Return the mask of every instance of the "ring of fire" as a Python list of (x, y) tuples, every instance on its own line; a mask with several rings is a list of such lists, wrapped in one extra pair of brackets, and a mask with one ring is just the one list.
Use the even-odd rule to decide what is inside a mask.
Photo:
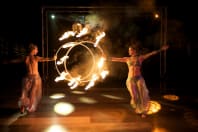
[(55, 66), (57, 71), (60, 76), (55, 79), (56, 82), (61, 80), (65, 80), (69, 82), (68, 84), (72, 89), (78, 86), (79, 85), (85, 85), (85, 83), (89, 83), (88, 84), (85, 88), (86, 90), (93, 86), (94, 86), (95, 81), (101, 78), (103, 79), (108, 73), (108, 71), (104, 70), (104, 58), (102, 57), (104, 54), (103, 50), (99, 45), (95, 46), (95, 43), (91, 41), (82, 41), (78, 42), (70, 42), (66, 43), (59, 47), (59, 48), (56, 53), (57, 59), (55, 62)]

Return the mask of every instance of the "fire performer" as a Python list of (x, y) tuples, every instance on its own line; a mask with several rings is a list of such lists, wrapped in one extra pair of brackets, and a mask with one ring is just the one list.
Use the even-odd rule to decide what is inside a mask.
[(111, 56), (110, 61), (119, 62), (123, 62), (127, 64), (129, 70), (128, 73), (128, 77), (126, 81), (126, 85), (131, 97), (131, 99), (130, 103), (132, 107), (133, 108), (134, 108), (136, 113), (141, 115), (142, 118), (146, 117), (146, 115), (149, 109), (149, 103), (150, 99), (149, 92), (146, 85), (145, 81), (141, 73), (142, 62), (146, 59), (150, 57), (168, 49), (170, 47), (167, 45), (165, 45), (160, 48), (162, 49), (157, 50), (144, 54), (139, 54), (138, 52), (139, 47), (137, 41), (130, 46), (129, 47), (128, 52), (130, 57), (121, 57), (123, 58), (112, 57)]
[(56, 60), (56, 56), (55, 56), (52, 58), (47, 58), (41, 57), (37, 55), (38, 51), (38, 47), (34, 44), (32, 42), (29, 46), (29, 51), (28, 55), (22, 58), (11, 60), (10, 59), (9, 63), (17, 63), (24, 62), (26, 66), (27, 73), (26, 74), (22, 80), (22, 91), (21, 96), (18, 103), (20, 108), (20, 112), (23, 113), (27, 110), (29, 112), (34, 112), (36, 109), (38, 104), (41, 99), (42, 95), (42, 80), (39, 73), (38, 68), (38, 62), (54, 61)]

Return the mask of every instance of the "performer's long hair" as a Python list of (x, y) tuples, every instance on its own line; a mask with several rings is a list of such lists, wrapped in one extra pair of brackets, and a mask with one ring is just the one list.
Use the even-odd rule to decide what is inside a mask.
[(37, 45), (33, 44), (35, 43), (30, 43), (28, 49), (28, 51), (29, 53), (36, 48), (38, 48)]

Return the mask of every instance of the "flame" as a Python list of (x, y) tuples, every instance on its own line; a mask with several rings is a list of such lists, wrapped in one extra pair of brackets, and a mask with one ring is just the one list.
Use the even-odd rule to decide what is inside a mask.
[(71, 43), (67, 43), (63, 45), (62, 44), (62, 48), (66, 48), (70, 47), (75, 46), (75, 43), (73, 42), (69, 42)]
[[(67, 75), (69, 75), (69, 73), (65, 67), (65, 72), (60, 73), (57, 66), (56, 68), (60, 75), (59, 77), (56, 77), (55, 81), (65, 80), (69, 81), (68, 83), (68, 87), (69, 85), (71, 89), (73, 89), (85, 82), (88, 82), (88, 84), (85, 88), (86, 90), (95, 85), (96, 80), (98, 80), (100, 76), (103, 79), (108, 75), (109, 71), (105, 70), (104, 70), (103, 66), (104, 68), (105, 59), (104, 57), (100, 57), (98, 63), (95, 64), (95, 59), (94, 62), (94, 67), (95, 71), (91, 71), (86, 79), (85, 80), (83, 76), (82, 79), (80, 76), (75, 78)], [(90, 31), (94, 31), (95, 38), (95, 42), (89, 41), (84, 41), (93, 44), (93, 46), (99, 48), (101, 52), (103, 54), (103, 52), (101, 48), (98, 45), (100, 41), (104, 36), (105, 38), (105, 32), (101, 32), (100, 30), (90, 30), (90, 26), (89, 24), (85, 24), (85, 25), (82, 29), (82, 25), (79, 23), (74, 23), (72, 26), (72, 30), (70, 31), (65, 32), (59, 39), (60, 41), (64, 39), (66, 39), (73, 36), (74, 37), (78, 38), (90, 33), (93, 33)], [(60, 65), (64, 63), (69, 58), (68, 54), (72, 49), (74, 46), (79, 45), (83, 45), (85, 44), (74, 42), (70, 42), (62, 45), (60, 48), (66, 49), (67, 51), (66, 55), (60, 58), (55, 64)], [(94, 54), (93, 51), (90, 51), (93, 58), (96, 59), (93, 55)], [(58, 49), (57, 53), (57, 55), (59, 51)], [(89, 47), (86, 48), (89, 50)], [(92, 41), (92, 38), (91, 39)]]
[(100, 73), (100, 74), (103, 80), (109, 73), (109, 71), (105, 70)]
[(61, 80), (65, 80), (65, 77), (69, 74), (65, 72), (63, 72), (60, 74), (61, 75), (55, 78), (55, 82), (57, 82)]
[(100, 33), (97, 37), (96, 35), (96, 41), (94, 45), (96, 47), (101, 39), (105, 36), (105, 32)]
[(104, 64), (105, 58), (101, 57), (98, 63), (98, 68), (102, 68)]
[(96, 74), (93, 74), (92, 77), (91, 81), (89, 83), (85, 88), (85, 90), (87, 90), (95, 85), (95, 81), (99, 78)]
[(79, 77), (73, 78), (72, 78), (68, 84), (68, 87), (69, 85), (71, 89), (72, 89), (76, 88), (79, 84), (80, 80), (80, 76)]
[(85, 27), (80, 31), (80, 33), (76, 35), (76, 37), (80, 37), (88, 33), (88, 29), (89, 28)]
[(150, 115), (158, 112), (161, 110), (161, 106), (159, 102), (152, 100), (149, 102), (149, 109), (147, 113), (148, 114)]
[(57, 65), (63, 64), (64, 61), (70, 57), (68, 56), (63, 56), (62, 59), (61, 57), (59, 61), (57, 61)]
[(59, 39), (61, 41), (70, 37), (71, 36), (75, 36), (75, 32), (71, 31), (68, 31), (64, 33)]

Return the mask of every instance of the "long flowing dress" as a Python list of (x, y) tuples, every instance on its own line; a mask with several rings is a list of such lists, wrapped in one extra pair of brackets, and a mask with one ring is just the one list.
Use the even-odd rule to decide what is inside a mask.
[(21, 108), (21, 112), (24, 112), (24, 109), (29, 111), (30, 112), (34, 112), (37, 108), (37, 106), (40, 100), (41, 100), (42, 92), (42, 80), (38, 72), (38, 58), (34, 56), (30, 56), (26, 57), (25, 61), (27, 69), (27, 73), (25, 77), (22, 80), (22, 93), (19, 102), (19, 107)]
[[(131, 57), (127, 60), (127, 64), (129, 69), (128, 79), (127, 77), (126, 84), (127, 88), (131, 96), (131, 102), (130, 102), (132, 107), (134, 108), (136, 113), (141, 114), (141, 113), (146, 114), (149, 108), (149, 100), (150, 102), (149, 92), (146, 85), (145, 81), (141, 74), (140, 70), (142, 63), (143, 62), (139, 60), (141, 60), (140, 57), (136, 56), (137, 57)], [(139, 74), (136, 74), (137, 73)]]
[(22, 81), (22, 95), (20, 99), (21, 104), (19, 105), (26, 107), (26, 108), (29, 112), (33, 112), (35, 111), (40, 100), (42, 95), (42, 81), (40, 76), (38, 75), (28, 75), (24, 77)]

